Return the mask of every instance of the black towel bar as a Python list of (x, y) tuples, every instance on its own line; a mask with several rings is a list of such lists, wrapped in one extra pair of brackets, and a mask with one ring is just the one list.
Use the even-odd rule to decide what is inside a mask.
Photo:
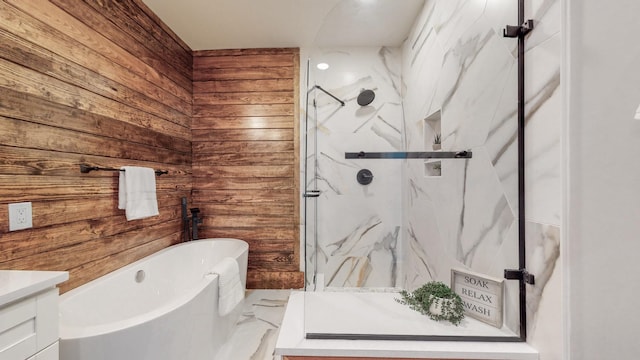
[(345, 159), (468, 159), (472, 158), (472, 151), (462, 150), (464, 151), (443, 151), (421, 152), (366, 152), (362, 151), (358, 152), (345, 152)]
[[(88, 173), (92, 171), (124, 171), (123, 169), (109, 168), (94, 166), (90, 166), (85, 164), (81, 164), (80, 167), (80, 172), (83, 173)], [(155, 170), (156, 175), (161, 176), (159, 175), (168, 174), (168, 170)]]

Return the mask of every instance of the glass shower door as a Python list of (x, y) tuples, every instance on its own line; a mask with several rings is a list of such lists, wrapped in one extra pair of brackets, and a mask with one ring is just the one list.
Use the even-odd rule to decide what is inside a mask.
[(318, 200), (320, 193), (317, 182), (317, 134), (316, 121), (317, 117), (315, 93), (311, 84), (311, 79), (313, 74), (310, 70), (310, 61), (307, 61), (306, 102), (304, 118), (304, 122), (302, 127), (304, 143), (303, 146), (303, 160), (304, 166), (302, 178), (304, 189), (302, 194), (304, 201), (303, 212), (304, 228), (303, 234), (304, 240), (305, 268), (305, 290), (310, 291), (316, 290), (316, 286), (317, 262), (316, 258), (317, 240), (317, 214)]
[[(364, 163), (345, 158), (345, 153), (355, 151), (402, 151), (402, 112), (399, 77), (386, 67), (390, 64), (399, 68), (399, 49), (386, 51), (380, 56), (378, 48), (318, 51), (312, 60), (311, 69), (315, 82), (309, 86), (307, 148), (307, 175), (307, 189), (319, 189), (319, 197), (315, 199), (313, 208), (310, 198), (306, 198), (307, 208), (307, 233), (313, 244), (307, 243), (308, 259), (316, 277), (316, 288), (333, 289), (362, 288), (395, 289), (399, 286), (401, 275), (400, 241), (402, 222), (402, 161), (386, 160)], [(359, 105), (356, 99), (364, 89), (376, 95), (369, 104)], [(331, 67), (325, 71), (316, 70), (316, 65), (320, 60), (330, 63)], [(313, 211), (316, 219), (314, 226), (310, 226), (309, 214)]]
[[(510, 45), (497, 30), (514, 20), (516, 2), (487, 3), (486, 13), (497, 17), (471, 23), (458, 32), (439, 21), (452, 16), (459, 21), (468, 20), (467, 7), (453, 9), (447, 0), (426, 1), (406, 40), (398, 47), (367, 47), (313, 48), (311, 53), (308, 112), (307, 141), (311, 141), (313, 150), (306, 158), (316, 165), (307, 167), (307, 189), (320, 190), (319, 195), (307, 209), (307, 268), (317, 291), (305, 292), (305, 331), (308, 338), (355, 338), (436, 340), (441, 338), (465, 340), (475, 336), (479, 340), (509, 341), (518, 340), (520, 308), (518, 282), (504, 280), (504, 269), (518, 269), (518, 237), (517, 80), (517, 60), (512, 56)], [(434, 280), (455, 287), (452, 277), (459, 269), (504, 283), (501, 300), (491, 312), (501, 312), (503, 321), (495, 327), (469, 315), (459, 327), (434, 321), (398, 302), (400, 290), (413, 291)], [(370, 90), (374, 93), (373, 102), (358, 103), (359, 94)], [(316, 70), (316, 63), (329, 63), (327, 70)], [(436, 158), (422, 158), (416, 154), (437, 153)], [(474, 300), (466, 291), (468, 307), (474, 307)], [(313, 227), (308, 214), (313, 214)]]

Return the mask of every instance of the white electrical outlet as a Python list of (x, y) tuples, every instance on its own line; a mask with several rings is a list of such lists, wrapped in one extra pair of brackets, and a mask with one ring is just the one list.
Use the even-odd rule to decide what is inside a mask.
[(32, 227), (32, 202), (24, 202), (22, 203), (16, 203), (8, 205), (9, 218), (9, 231), (12, 231), (30, 228)]

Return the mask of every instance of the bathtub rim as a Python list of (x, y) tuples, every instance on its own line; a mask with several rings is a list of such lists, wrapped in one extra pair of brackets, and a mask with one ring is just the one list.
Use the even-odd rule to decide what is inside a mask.
[[(243, 240), (232, 238), (209, 238), (192, 241), (179, 243), (160, 250), (125, 266), (115, 270), (67, 292), (59, 296), (59, 334), (60, 340), (71, 340), (108, 334), (145, 323), (170, 312), (186, 304), (192, 299), (202, 293), (215, 279), (217, 284), (218, 275), (214, 273), (203, 274), (202, 279), (192, 288), (178, 296), (171, 299), (161, 306), (125, 319), (93, 325), (68, 325), (64, 324), (62, 314), (64, 301), (80, 295), (90, 290), (99, 285), (100, 280), (105, 280), (115, 276), (132, 268), (139, 267), (141, 263), (178, 247), (191, 245), (196, 242), (202, 242), (207, 241), (211, 242), (222, 241), (239, 242), (242, 250), (236, 257), (241, 254), (248, 251), (248, 243)], [(230, 258), (234, 254), (229, 254)]]

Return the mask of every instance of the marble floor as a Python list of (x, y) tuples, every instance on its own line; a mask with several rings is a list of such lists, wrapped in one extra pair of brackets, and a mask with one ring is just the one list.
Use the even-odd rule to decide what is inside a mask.
[(230, 339), (216, 356), (215, 360), (274, 360), (274, 349), (284, 314), (286, 305), (290, 294), (290, 290), (248, 290), (246, 296), (243, 312)]

